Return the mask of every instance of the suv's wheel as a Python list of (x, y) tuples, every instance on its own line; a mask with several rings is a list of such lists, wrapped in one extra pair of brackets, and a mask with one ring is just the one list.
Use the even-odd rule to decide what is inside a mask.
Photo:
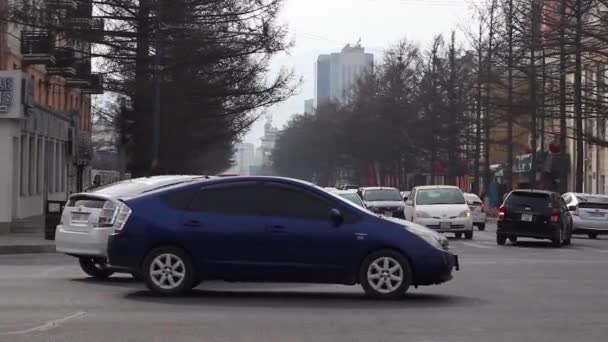
[(465, 239), (469, 240), (473, 239), (473, 231), (468, 231), (464, 233), (465, 237)]
[(360, 282), (367, 295), (379, 299), (393, 299), (398, 298), (405, 294), (409, 287), (412, 281), (412, 273), (411, 268), (407, 259), (397, 252), (390, 250), (383, 250), (370, 254), (362, 263), (359, 274)]
[(180, 248), (172, 247), (160, 247), (150, 252), (144, 260), (141, 273), (148, 288), (154, 292), (164, 295), (176, 295), (192, 289), (195, 281), (194, 269), (189, 255)]
[(552, 246), (556, 248), (558, 248), (562, 246), (563, 240), (563, 232), (561, 228), (560, 226), (560, 228), (554, 231), (552, 240)]
[(90, 257), (80, 257), (79, 262), (82, 269), (86, 274), (92, 277), (100, 279), (105, 279), (112, 275), (115, 272), (108, 268), (107, 260), (103, 259), (98, 259)]
[(506, 240), (507, 238), (503, 235), (497, 234), (496, 241), (497, 239), (497, 244), (502, 246), (506, 244)]
[(597, 233), (590, 233), (592, 234), (588, 234), (589, 239), (597, 239), (598, 235)]

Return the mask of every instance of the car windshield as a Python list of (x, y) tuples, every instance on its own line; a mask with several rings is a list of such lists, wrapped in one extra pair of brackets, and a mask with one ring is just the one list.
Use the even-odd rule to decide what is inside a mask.
[(463, 194), (459, 189), (451, 188), (440, 188), (436, 189), (423, 189), (419, 190), (416, 196), (416, 205), (428, 205), (451, 204), (465, 204), (465, 200)]
[(179, 184), (190, 181), (197, 178), (191, 178), (183, 177), (181, 178), (167, 179), (165, 180), (152, 182), (138, 179), (124, 181), (99, 188), (94, 190), (93, 193), (100, 194), (112, 197), (132, 197), (144, 193)]
[(591, 195), (576, 195), (577, 199), (581, 202), (598, 203), (604, 204), (608, 204), (608, 197), (595, 196)]
[(364, 193), (364, 200), (369, 202), (386, 201), (402, 201), (400, 193), (397, 189), (379, 189), (377, 190), (366, 190)]
[(339, 195), (341, 196), (341, 197), (353, 203), (362, 207), (364, 207), (364, 205), (360, 197), (355, 193), (343, 193)]

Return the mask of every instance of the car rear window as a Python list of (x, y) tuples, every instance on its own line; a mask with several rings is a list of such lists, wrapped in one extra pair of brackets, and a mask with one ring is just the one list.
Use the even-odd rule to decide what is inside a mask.
[(579, 208), (600, 209), (608, 209), (608, 198), (604, 197), (594, 196), (577, 196), (577, 197), (579, 201), (579, 205), (578, 203)]
[(70, 198), (67, 204), (67, 207), (77, 207), (92, 208), (101, 209), (106, 201), (102, 199), (95, 198), (82, 195), (84, 196), (75, 196)]
[(509, 195), (505, 203), (506, 206), (517, 207), (529, 207), (533, 208), (544, 209), (552, 207), (550, 196), (548, 194), (538, 193), (532, 193), (514, 192)]

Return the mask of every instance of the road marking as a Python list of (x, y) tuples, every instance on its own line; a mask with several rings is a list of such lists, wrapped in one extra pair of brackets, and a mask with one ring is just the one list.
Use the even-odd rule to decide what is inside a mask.
[(495, 249), (495, 247), (485, 246), (477, 243), (471, 242), (462, 242), (462, 244), (471, 247), (473, 247), (481, 249)]
[(13, 335), (24, 335), (29, 334), (35, 332), (41, 332), (50, 330), (58, 327), (62, 324), (74, 319), (80, 318), (86, 316), (86, 312), (78, 312), (74, 314), (59, 319), (48, 321), (41, 325), (27, 329), (14, 331), (0, 332), (0, 336)]

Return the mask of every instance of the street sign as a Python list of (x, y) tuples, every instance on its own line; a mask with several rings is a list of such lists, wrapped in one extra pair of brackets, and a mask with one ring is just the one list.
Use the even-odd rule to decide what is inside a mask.
[(522, 155), (516, 156), (515, 161), (515, 172), (518, 173), (530, 172), (532, 169), (532, 154), (524, 154), (526, 155)]
[(8, 113), (12, 104), (13, 96), (14, 85), (14, 81), (12, 77), (0, 77), (0, 113)]

